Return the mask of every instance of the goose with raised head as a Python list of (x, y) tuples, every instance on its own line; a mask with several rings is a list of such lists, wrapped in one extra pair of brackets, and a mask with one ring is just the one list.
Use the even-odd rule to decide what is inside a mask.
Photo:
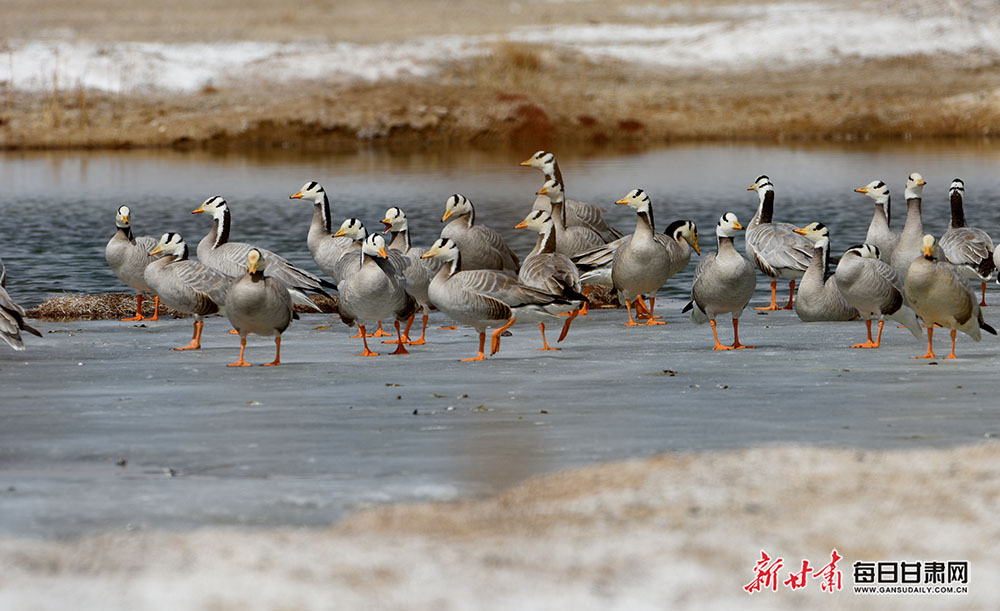
[(875, 180), (864, 186), (857, 188), (855, 192), (865, 194), (874, 200), (874, 213), (866, 234), (865, 243), (873, 245), (877, 247), (884, 261), (891, 263), (892, 255), (899, 240), (900, 234), (891, 230), (891, 198), (888, 185), (883, 180)]
[(931, 359), (936, 358), (932, 348), (933, 328), (935, 324), (951, 330), (951, 350), (946, 359), (955, 359), (956, 331), (961, 330), (977, 342), (981, 340), (981, 329), (997, 336), (997, 331), (984, 321), (983, 314), (961, 271), (954, 265), (943, 259), (941, 251), (933, 236), (928, 234), (922, 238), (922, 255), (911, 263), (904, 281), (904, 290), (908, 301), (927, 326), (928, 346), (926, 354), (912, 358), (921, 359)]
[(403, 335), (409, 345), (422, 345), (426, 343), (425, 336), (431, 305), (428, 292), (431, 280), (441, 266), (440, 260), (421, 258), (427, 249), (412, 246), (407, 217), (403, 210), (398, 207), (392, 207), (387, 210), (382, 222), (385, 227), (385, 232), (392, 236), (387, 250), (403, 255), (410, 262), (403, 273), (407, 281), (407, 291), (418, 303), (423, 313), (422, 318), (423, 325), (420, 337), (416, 340), (409, 340), (409, 334), (415, 315), (408, 319)]
[[(734, 213), (728, 212), (719, 219), (716, 230), (718, 241), (717, 251), (704, 256), (695, 269), (690, 301), (682, 311), (691, 311), (690, 320), (696, 324), (710, 323), (715, 341), (714, 350), (752, 349), (756, 347), (740, 344), (738, 332), (739, 318), (752, 297), (757, 282), (753, 266), (734, 246), (734, 237), (743, 227)], [(716, 315), (731, 313), (734, 331), (734, 343), (727, 347), (719, 342), (716, 324)]]
[(150, 236), (134, 236), (131, 225), (131, 209), (126, 205), (122, 205), (116, 211), (116, 232), (106, 245), (105, 254), (106, 260), (112, 270), (119, 279), (131, 288), (138, 292), (135, 317), (120, 319), (124, 321), (157, 321), (160, 301), (158, 296), (154, 296), (154, 315), (150, 318), (145, 318), (142, 313), (143, 294), (153, 292), (144, 280), (144, 270), (155, 258), (148, 253), (157, 245), (157, 240)]
[(904, 195), (906, 199), (907, 207), (907, 217), (902, 231), (891, 258), (891, 265), (900, 279), (905, 278), (910, 264), (917, 258), (922, 256), (922, 241), (924, 233), (922, 222), (922, 213), (921, 209), (923, 188), (927, 184), (919, 173), (913, 173), (908, 176)]
[(402, 270), (391, 262), (382, 235), (370, 234), (364, 241), (359, 256), (360, 267), (345, 278), (341, 285), (339, 308), (342, 321), (350, 327), (357, 323), (365, 350), (357, 356), (371, 357), (379, 355), (369, 349), (366, 339), (366, 325), (394, 316), (397, 335), (400, 339), (393, 355), (408, 354), (400, 327), (400, 321), (407, 321), (419, 305), (405, 290), (405, 279), (402, 275)]
[(318, 310), (315, 304), (303, 293), (306, 291), (330, 297), (326, 290), (336, 290), (336, 285), (320, 278), (309, 272), (291, 264), (288, 260), (270, 251), (246, 243), (230, 241), (232, 218), (230, 209), (226, 201), (220, 196), (214, 196), (205, 200), (192, 214), (209, 213), (213, 219), (212, 228), (198, 244), (197, 253), (199, 261), (231, 277), (238, 278), (246, 274), (248, 255), (251, 249), (256, 248), (267, 261), (268, 275), (281, 280), (287, 287), (295, 303)]
[(455, 321), (474, 327), (479, 335), (479, 350), (477, 356), (462, 361), (479, 361), (487, 358), (484, 351), (486, 328), (498, 327), (491, 335), (491, 355), (499, 351), (501, 335), (520, 318), (524, 322), (547, 320), (558, 321), (557, 315), (573, 310), (574, 305), (561, 296), (524, 285), (511, 275), (497, 270), (464, 270), (460, 247), (450, 238), (441, 238), (435, 242), (422, 257), (440, 259), (445, 263), (430, 283), (429, 294), (432, 304)]
[(447, 199), (445, 212), (441, 220), (445, 222), (451, 220), (442, 230), (440, 237), (451, 239), (463, 252), (463, 264), (466, 270), (487, 269), (508, 271), (515, 275), (520, 267), (520, 262), (517, 256), (508, 246), (500, 234), (488, 227), (476, 224), (475, 208), (468, 198), (460, 194), (453, 194)]
[(150, 254), (163, 256), (148, 265), (144, 275), (146, 283), (160, 296), (163, 303), (174, 310), (195, 316), (192, 341), (187, 345), (172, 350), (200, 350), (205, 316), (222, 313), (227, 293), (235, 279), (205, 265), (199, 261), (189, 260), (189, 248), (180, 234), (169, 232), (162, 236)]
[(247, 254), (246, 273), (233, 283), (226, 295), (225, 313), (227, 317), (240, 336), (241, 345), (239, 359), (227, 366), (234, 367), (251, 366), (244, 359), (247, 337), (249, 333), (265, 336), (274, 336), (276, 349), (275, 360), (262, 366), (281, 366), (280, 358), (281, 336), (293, 319), (299, 317), (294, 313), (293, 304), (287, 286), (279, 278), (265, 276), (265, 267), (269, 264), (263, 251), (252, 247)]
[(337, 283), (342, 279), (338, 276), (337, 264), (341, 257), (350, 250), (354, 250), (355, 242), (349, 238), (333, 236), (329, 197), (323, 188), (317, 181), (310, 181), (294, 194), (290, 195), (288, 199), (300, 199), (312, 202), (314, 206), (314, 210), (307, 236), (307, 244), (315, 262), (320, 269)]
[[(841, 258), (834, 276), (837, 280), (838, 287), (846, 301), (857, 310), (866, 323), (867, 341), (863, 343), (852, 345), (851, 348), (879, 348), (884, 324), (884, 318), (888, 317), (902, 324), (919, 340), (922, 336), (921, 327), (913, 310), (904, 303), (902, 280), (890, 265), (882, 260), (876, 246), (867, 244), (849, 247)], [(870, 322), (875, 316), (879, 319), (877, 338), (873, 342)]]
[(833, 273), (829, 270), (830, 252), (829, 229), (821, 222), (814, 222), (794, 231), (812, 240), (814, 249), (810, 264), (800, 281), (794, 306), (797, 316), (804, 322), (837, 321), (849, 321), (858, 317), (858, 311), (847, 302), (841, 293)]
[(558, 252), (570, 257), (589, 250), (603, 246), (606, 242), (599, 233), (584, 225), (568, 226), (567, 220), (564, 195), (562, 186), (557, 180), (547, 180), (537, 194), (546, 195), (550, 198), (551, 206), (550, 216), (553, 226)]
[[(605, 220), (601, 208), (592, 204), (567, 199), (565, 202), (566, 226), (584, 226), (601, 235), (604, 241), (612, 241), (623, 236), (622, 232), (609, 225)], [(552, 153), (542, 150), (537, 152), (528, 159), (520, 163), (521, 166), (534, 168), (542, 171), (545, 181), (554, 180), (565, 188), (565, 182), (557, 161)], [(551, 200), (546, 194), (539, 194), (533, 205), (533, 210), (541, 209), (551, 212)]]
[(0, 259), (0, 339), (2, 339), (17, 352), (25, 349), (20, 332), (25, 331), (42, 338), (41, 333), (26, 323), (24, 319), (26, 311), (12, 299), (7, 292), (6, 287), (7, 274), (4, 263)]
[[(745, 246), (748, 257), (764, 275), (770, 279), (771, 296), (770, 305), (754, 309), (765, 310), (792, 309), (794, 298), (796, 280), (802, 277), (812, 256), (812, 243), (804, 237), (795, 233), (796, 226), (789, 223), (777, 223), (773, 221), (774, 195), (774, 187), (767, 175), (761, 175), (746, 190), (756, 191), (759, 198), (759, 203), (755, 214), (746, 227)], [(789, 302), (783, 307), (778, 306), (776, 300), (777, 283), (778, 279), (789, 279)]]
[[(578, 271), (569, 257), (558, 251), (558, 242), (551, 213), (542, 210), (534, 210), (514, 228), (527, 228), (539, 234), (535, 247), (523, 261), (518, 278), (521, 283), (527, 286), (538, 288), (555, 295), (560, 295), (568, 300), (578, 302), (582, 305), (586, 300)], [(579, 306), (568, 315), (557, 342), (561, 342), (565, 337), (573, 320), (580, 312)], [(545, 335), (545, 321), (538, 321), (544, 346), (538, 350), (560, 350), (548, 346)]]
[(979, 306), (985, 307), (986, 284), (996, 271), (992, 239), (984, 230), (968, 226), (966, 221), (963, 202), (965, 190), (964, 181), (956, 177), (950, 186), (949, 193), (951, 208), (951, 217), (948, 228), (940, 239), (939, 246), (947, 261), (955, 265), (969, 278), (981, 280), (981, 295)]

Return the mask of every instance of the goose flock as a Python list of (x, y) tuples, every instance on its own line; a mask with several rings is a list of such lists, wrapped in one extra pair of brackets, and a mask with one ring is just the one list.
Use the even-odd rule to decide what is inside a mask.
[[(490, 356), (499, 350), (502, 335), (517, 322), (539, 323), (541, 350), (555, 350), (546, 339), (546, 324), (560, 324), (559, 343), (565, 339), (575, 318), (586, 314), (589, 293), (595, 285), (607, 288), (627, 309), (627, 326), (665, 324), (654, 312), (657, 291), (691, 263), (692, 252), (702, 256), (694, 271), (689, 303), (683, 310), (694, 324), (711, 323), (715, 350), (753, 349), (739, 341), (739, 319), (754, 294), (758, 271), (771, 280), (770, 303), (763, 310), (792, 309), (803, 322), (865, 320), (867, 339), (852, 348), (879, 348), (886, 318), (896, 321), (921, 340), (926, 325), (928, 350), (917, 358), (935, 358), (932, 344), (935, 325), (950, 330), (952, 345), (948, 358), (954, 358), (957, 330), (979, 341), (982, 331), (997, 333), (983, 318), (986, 282), (995, 276), (998, 260), (988, 233), (967, 223), (964, 208), (965, 183), (955, 178), (949, 190), (951, 221), (940, 239), (924, 232), (921, 207), (926, 180), (915, 172), (907, 178), (904, 191), (908, 212), (901, 232), (893, 228), (889, 186), (880, 179), (854, 190), (874, 200), (874, 213), (863, 243), (848, 247), (838, 259), (831, 252), (831, 229), (817, 220), (803, 226), (776, 220), (774, 183), (762, 174), (747, 189), (756, 193), (759, 205), (745, 227), (733, 211), (723, 213), (716, 224), (717, 251), (702, 255), (695, 221), (675, 220), (657, 232), (650, 193), (637, 187), (615, 202), (635, 212), (635, 229), (628, 235), (606, 222), (601, 206), (567, 199), (565, 183), (554, 154), (541, 150), (520, 164), (542, 171), (545, 179), (526, 215), (515, 227), (537, 233), (535, 247), (521, 259), (497, 231), (477, 220), (474, 203), (459, 192), (445, 199), (441, 233), (428, 248), (414, 247), (405, 211), (394, 205), (380, 219), (384, 232), (369, 233), (360, 219), (346, 218), (335, 232), (329, 197), (319, 182), (309, 181), (288, 199), (312, 202), (314, 208), (305, 243), (326, 280), (255, 244), (232, 241), (233, 214), (225, 198), (211, 196), (191, 213), (211, 216), (212, 226), (196, 247), (197, 261), (189, 258), (189, 248), (179, 233), (167, 232), (159, 239), (133, 235), (131, 209), (125, 204), (115, 211), (116, 231), (105, 248), (106, 261), (118, 278), (137, 293), (136, 315), (122, 320), (158, 320), (160, 303), (195, 318), (191, 343), (173, 350), (199, 350), (206, 315), (225, 315), (240, 338), (240, 356), (231, 366), (243, 366), (248, 333), (275, 338), (275, 359), (266, 365), (280, 366), (281, 335), (296, 317), (294, 303), (319, 311), (309, 294), (328, 296), (338, 291), (340, 321), (358, 329), (365, 357), (378, 356), (367, 339), (384, 335), (383, 321), (395, 327), (393, 356), (409, 354), (407, 347), (425, 345), (429, 311), (436, 309), (455, 322), (475, 328), (479, 339), (478, 353), (465, 361), (486, 360), (486, 332), (491, 328)], [(24, 322), (24, 311), (5, 293), (6, 271), (0, 261), (0, 337), (17, 350), (25, 348), (19, 332), (39, 333)], [(716, 318), (729, 313), (733, 324), (733, 342), (721, 343)], [(146, 319), (141, 312), (144, 294), (155, 297), (154, 316)], [(777, 281), (789, 280), (788, 303), (778, 305)], [(419, 338), (411, 339), (411, 326), (419, 312), (424, 322)], [(745, 254), (737, 250), (734, 237), (745, 231)], [(980, 283), (981, 299), (971, 287), (969, 280)], [(872, 320), (878, 320), (878, 333), (873, 339)]]

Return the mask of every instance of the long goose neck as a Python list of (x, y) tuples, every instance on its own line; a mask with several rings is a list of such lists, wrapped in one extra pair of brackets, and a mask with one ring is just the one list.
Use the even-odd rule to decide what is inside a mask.
[(886, 208), (888, 204), (888, 199), (885, 203), (881, 202), (876, 202), (874, 205), (874, 211), (871, 225), (888, 228), (890, 223)]
[(651, 236), (654, 232), (654, 224), (652, 207), (651, 205), (644, 210), (637, 211), (637, 220), (635, 234), (637, 235), (641, 234)]
[(117, 232), (123, 236), (126, 240), (130, 242), (134, 242), (134, 236), (130, 225), (126, 227), (117, 227)]
[(314, 213), (310, 230), (320, 232), (325, 236), (329, 236), (333, 233), (330, 214), (330, 204), (327, 194), (323, 192), (322, 201), (314, 203)]
[(181, 253), (175, 256), (175, 261), (182, 261), (187, 260), (189, 256), (189, 251), (187, 243), (183, 243)]
[(439, 273), (446, 273), (448, 278), (449, 278), (462, 271), (461, 258), (461, 254), (460, 251), (450, 263), (450, 265), (443, 266)]
[(556, 251), (556, 232), (554, 226), (550, 226), (544, 233), (540, 233), (536, 245), (534, 252), (537, 254), (542, 253), (552, 253)]
[(826, 274), (828, 263), (828, 255), (826, 247), (814, 246), (811, 258), (807, 270), (807, 274), (809, 270), (821, 270), (824, 275)]
[(767, 190), (761, 199), (756, 216), (759, 224), (767, 224), (772, 223), (774, 200), (774, 190)]
[(903, 231), (909, 233), (923, 234), (921, 214), (922, 199), (921, 197), (907, 199), (907, 216)]
[(411, 243), (408, 229), (403, 229), (401, 230), (391, 232), (392, 238), (388, 247), (405, 253), (409, 251), (411, 247)]
[(957, 191), (953, 191), (950, 197), (951, 211), (951, 227), (956, 228), (965, 227), (967, 226), (964, 212), (963, 199), (961, 194)]
[(717, 246), (718, 256), (729, 255), (730, 253), (738, 255), (738, 253), (735, 248), (733, 236), (718, 236), (718, 248)]
[(214, 234), (213, 248), (216, 248), (227, 243), (229, 239), (231, 220), (231, 213), (227, 207), (222, 212), (222, 214), (215, 217), (213, 229)]
[(551, 172), (545, 171), (543, 173), (546, 181), (551, 180), (557, 181), (561, 185), (565, 188), (565, 184), (557, 161), (553, 159)]
[(566, 215), (564, 202), (564, 198), (561, 194), (556, 201), (556, 199), (551, 199), (551, 204), (553, 223), (560, 229), (565, 228), (566, 222)]

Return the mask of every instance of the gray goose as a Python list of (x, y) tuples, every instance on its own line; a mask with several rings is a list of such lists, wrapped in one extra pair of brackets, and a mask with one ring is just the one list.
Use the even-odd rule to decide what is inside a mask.
[(42, 338), (42, 334), (24, 321), (25, 312), (23, 308), (12, 300), (6, 290), (6, 269), (4, 263), (0, 259), (0, 337), (17, 352), (25, 349), (20, 331), (26, 331)]
[[(611, 226), (604, 220), (602, 210), (598, 206), (573, 200), (566, 200), (565, 204), (566, 212), (566, 226), (584, 226), (598, 233), (607, 242), (620, 238), (624, 235), (618, 230)], [(543, 171), (545, 181), (554, 180), (565, 187), (565, 182), (555, 157), (552, 153), (543, 150), (537, 152), (528, 159), (520, 163), (521, 166), (530, 167)], [(540, 194), (536, 199), (533, 205), (533, 210), (545, 210), (551, 212), (551, 203), (548, 197)]]
[(939, 246), (947, 261), (957, 266), (967, 277), (980, 280), (982, 297), (979, 304), (983, 308), (986, 304), (985, 300), (986, 284), (996, 270), (994, 259), (993, 243), (990, 237), (984, 230), (967, 225), (963, 206), (964, 191), (964, 181), (956, 177), (950, 186), (949, 192), (951, 208), (951, 218), (948, 228), (940, 239)]
[[(390, 233), (391, 239), (388, 248), (390, 252), (398, 252), (411, 262), (402, 273), (408, 282), (407, 292), (416, 300), (423, 312), (422, 320), (423, 324), (420, 339), (408, 341), (409, 345), (425, 345), (425, 336), (431, 305), (428, 293), (431, 280), (442, 265), (439, 260), (421, 258), (427, 249), (412, 246), (407, 218), (403, 210), (398, 207), (392, 207), (387, 210), (382, 222), (385, 227), (385, 233)], [(403, 336), (408, 338), (414, 315), (407, 322)]]
[(924, 233), (921, 215), (921, 209), (923, 188), (927, 184), (919, 173), (911, 173), (907, 180), (905, 192), (907, 207), (907, 216), (904, 226), (890, 260), (893, 268), (900, 279), (905, 278), (910, 264), (917, 258), (922, 256), (922, 241)]
[[(534, 210), (514, 228), (527, 228), (539, 233), (535, 247), (523, 261), (518, 277), (519, 281), (524, 285), (541, 289), (549, 293), (562, 296), (568, 300), (583, 304), (586, 300), (578, 271), (569, 257), (558, 251), (557, 236), (551, 214), (543, 210)], [(564, 324), (557, 342), (561, 342), (565, 337), (573, 320), (581, 312), (579, 307), (572, 311)], [(548, 345), (545, 336), (545, 323), (540, 320), (539, 325), (544, 346), (538, 350), (559, 350)]]
[(195, 316), (192, 341), (187, 345), (172, 350), (200, 350), (205, 316), (221, 313), (224, 307), (226, 294), (235, 279), (196, 261), (190, 260), (188, 246), (178, 233), (168, 232), (163, 235), (149, 254), (164, 255), (146, 267), (144, 277), (147, 284), (160, 296), (163, 303), (177, 311)]
[(984, 321), (982, 312), (962, 273), (951, 263), (941, 260), (941, 251), (932, 235), (927, 234), (922, 239), (923, 254), (911, 263), (904, 281), (904, 290), (908, 301), (927, 326), (928, 344), (927, 354), (912, 358), (921, 359), (931, 359), (936, 358), (932, 348), (933, 328), (935, 324), (951, 330), (951, 351), (945, 359), (955, 359), (956, 331), (961, 330), (977, 342), (981, 340), (981, 329), (997, 336), (997, 331)]
[(848, 321), (857, 318), (859, 314), (844, 298), (837, 285), (837, 280), (829, 270), (830, 256), (829, 230), (823, 223), (815, 222), (794, 231), (811, 239), (814, 248), (812, 258), (808, 267), (800, 282), (794, 306), (797, 316), (804, 322), (837, 321)]
[(430, 283), (429, 294), (432, 304), (445, 314), (456, 321), (474, 327), (479, 334), (479, 351), (477, 356), (462, 361), (484, 361), (485, 330), (489, 327), (499, 327), (491, 335), (491, 355), (499, 351), (501, 334), (516, 322), (519, 317), (524, 321), (557, 320), (558, 314), (570, 311), (574, 306), (562, 297), (539, 289), (526, 286), (509, 274), (496, 270), (464, 270), (459, 246), (450, 238), (441, 238), (434, 243), (422, 257), (427, 258), (439, 258), (445, 263)]
[(329, 198), (322, 186), (314, 181), (310, 181), (294, 194), (290, 195), (288, 199), (301, 199), (313, 202), (314, 210), (307, 237), (307, 245), (319, 269), (332, 278), (336, 284), (342, 279), (338, 274), (337, 264), (341, 257), (349, 251), (356, 250), (354, 242), (351, 238), (332, 236), (332, 224)]
[(247, 272), (234, 282), (226, 295), (226, 315), (232, 325), (240, 335), (241, 345), (239, 359), (227, 366), (234, 367), (246, 367), (251, 365), (244, 360), (247, 335), (252, 332), (258, 335), (275, 337), (276, 353), (273, 361), (262, 366), (280, 366), (281, 334), (285, 331), (293, 319), (298, 317), (294, 312), (292, 300), (286, 285), (277, 277), (266, 277), (264, 273), (267, 262), (263, 251), (251, 247), (247, 254)]
[(452, 239), (463, 252), (464, 264), (467, 270), (480, 269), (504, 270), (516, 274), (520, 265), (517, 255), (509, 248), (501, 236), (489, 227), (475, 224), (475, 210), (471, 201), (462, 194), (453, 194), (446, 202), (446, 211), (442, 218), (442, 222), (452, 219), (442, 230), (440, 237)]
[(250, 250), (256, 248), (267, 261), (268, 274), (282, 281), (287, 287), (295, 303), (318, 310), (314, 303), (303, 293), (307, 291), (330, 297), (325, 289), (337, 289), (335, 285), (291, 264), (288, 260), (270, 251), (256, 247), (246, 243), (229, 241), (231, 226), (231, 213), (226, 201), (220, 196), (209, 197), (201, 206), (192, 211), (192, 214), (209, 213), (213, 216), (213, 227), (200, 242), (197, 247), (198, 259), (203, 263), (231, 277), (242, 277), (246, 272), (246, 264)]
[[(834, 276), (837, 280), (838, 287), (846, 301), (858, 311), (861, 317), (865, 319), (867, 331), (867, 342), (852, 345), (851, 348), (879, 348), (884, 324), (884, 317), (888, 317), (901, 323), (918, 339), (922, 337), (920, 325), (913, 310), (904, 303), (902, 280), (888, 263), (881, 261), (877, 246), (866, 244), (849, 247), (841, 258)], [(871, 322), (873, 317), (879, 317), (878, 334), (876, 339), (872, 341)]]
[(614, 251), (611, 274), (613, 287), (618, 292), (620, 301), (624, 301), (628, 311), (629, 320), (625, 326), (633, 326), (637, 325), (632, 315), (631, 307), (632, 301), (646, 294), (650, 300), (648, 325), (665, 324), (653, 318), (653, 310), (655, 303), (655, 294), (670, 276), (674, 265), (667, 251), (669, 237), (655, 232), (651, 201), (647, 193), (641, 189), (634, 189), (615, 203), (619, 205), (627, 205), (636, 212), (636, 228), (633, 234), (624, 237), (620, 247)]
[[(792, 309), (795, 290), (795, 281), (803, 276), (812, 255), (812, 244), (804, 237), (795, 233), (796, 226), (789, 223), (773, 223), (774, 186), (766, 175), (760, 175), (747, 190), (757, 191), (759, 202), (755, 215), (747, 225), (745, 239), (745, 248), (748, 256), (762, 273), (771, 279), (771, 298), (770, 305), (754, 309), (765, 310)], [(790, 280), (790, 291), (788, 303), (782, 308), (777, 305), (776, 298), (777, 280), (782, 278)]]
[(891, 202), (889, 188), (885, 181), (875, 180), (863, 187), (859, 187), (854, 191), (867, 195), (875, 201), (873, 216), (866, 234), (865, 243), (874, 245), (879, 249), (880, 255), (885, 262), (891, 262), (893, 253), (899, 240), (899, 233), (892, 231), (890, 226), (891, 220)]
[(131, 211), (127, 205), (121, 205), (116, 212), (116, 232), (106, 245), (105, 254), (107, 262), (112, 270), (119, 279), (138, 293), (137, 298), (136, 313), (134, 317), (121, 319), (123, 321), (158, 321), (159, 297), (154, 295), (154, 316), (146, 319), (142, 314), (143, 293), (153, 293), (143, 278), (144, 269), (155, 259), (148, 253), (156, 246), (157, 240), (150, 236), (134, 236), (130, 223)]
[(408, 354), (400, 327), (400, 321), (409, 319), (419, 305), (405, 290), (402, 271), (390, 261), (383, 237), (378, 234), (371, 234), (364, 240), (359, 257), (360, 267), (341, 282), (339, 309), (342, 321), (350, 327), (357, 323), (365, 351), (357, 356), (370, 357), (379, 355), (369, 349), (366, 339), (366, 325), (391, 316), (395, 318), (395, 327), (399, 340), (394, 355)]
[(557, 180), (547, 180), (543, 186), (538, 192), (539, 195), (547, 195), (551, 200), (550, 213), (557, 244), (557, 252), (571, 257), (586, 251), (603, 246), (606, 242), (599, 233), (583, 225), (567, 226), (567, 219), (564, 194), (562, 186)]
[[(740, 344), (738, 330), (739, 318), (752, 296), (755, 288), (756, 280), (753, 265), (737, 251), (734, 245), (734, 237), (743, 227), (734, 213), (728, 212), (719, 219), (716, 230), (718, 241), (717, 252), (708, 254), (700, 261), (695, 270), (691, 293), (691, 300), (682, 311), (691, 311), (690, 320), (696, 324), (710, 323), (715, 341), (714, 350), (752, 349), (756, 347)], [(734, 331), (734, 343), (728, 346), (721, 344), (717, 338), (716, 315), (731, 313)]]

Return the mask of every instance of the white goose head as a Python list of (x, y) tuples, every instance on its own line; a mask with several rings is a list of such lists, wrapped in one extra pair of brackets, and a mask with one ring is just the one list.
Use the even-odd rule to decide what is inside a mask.
[(204, 213), (208, 213), (215, 217), (222, 215), (228, 208), (227, 202), (220, 196), (212, 196), (207, 199), (196, 209), (192, 211), (192, 214)]
[(520, 166), (530, 167), (541, 170), (547, 174), (551, 174), (555, 162), (555, 158), (553, 154), (544, 150), (540, 150), (533, 155), (527, 160), (520, 162)]
[(923, 258), (934, 261), (939, 259), (941, 254), (940, 249), (933, 235), (927, 234), (922, 237), (922, 248)]
[(169, 232), (162, 235), (155, 247), (147, 254), (152, 255), (157, 255), (161, 254), (182, 257), (187, 255), (187, 246), (181, 235), (173, 232)]
[(866, 243), (849, 247), (844, 253), (845, 258), (849, 254), (855, 254), (863, 258), (874, 259), (880, 259), (881, 255), (880, 249), (876, 245)]
[(386, 250), (384, 238), (380, 234), (374, 233), (367, 236), (364, 241), (362, 247), (362, 252), (366, 255), (373, 257), (387, 258), (388, 254)]
[(337, 231), (332, 235), (335, 237), (348, 237), (356, 241), (364, 240), (368, 235), (366, 228), (360, 220), (356, 218), (350, 218), (345, 220)]
[(817, 245), (821, 239), (826, 238), (828, 241), (829, 235), (829, 230), (822, 222), (813, 222), (803, 227), (795, 229), (794, 232), (804, 236)]
[(130, 228), (130, 219), (131, 213), (130, 208), (126, 205), (121, 205), (116, 212), (116, 227), (123, 229), (127, 229)]
[(514, 227), (516, 229), (528, 228), (542, 234), (547, 233), (553, 226), (553, 221), (551, 215), (548, 211), (540, 210), (533, 210), (527, 217)]
[(678, 220), (670, 224), (664, 232), (675, 240), (679, 242), (683, 239), (694, 249), (696, 253), (700, 254), (699, 235), (696, 225), (692, 220)]
[(297, 192), (289, 196), (289, 199), (303, 199), (318, 204), (323, 202), (326, 194), (322, 186), (317, 181), (310, 181), (303, 185), (303, 187)]
[(627, 205), (637, 212), (649, 212), (651, 205), (651, 201), (648, 195), (644, 190), (638, 188), (632, 190), (625, 196), (614, 203), (620, 205)]
[(563, 186), (556, 180), (550, 179), (545, 181), (545, 182), (541, 188), (537, 193), (539, 195), (546, 195), (554, 202), (560, 202), (564, 200)]
[(739, 231), (743, 230), (742, 224), (738, 221), (738, 217), (733, 212), (726, 212), (719, 220), (717, 224), (716, 231), (717, 236), (727, 238), (733, 238)]
[(763, 202), (766, 193), (774, 190), (774, 187), (767, 175), (759, 175), (750, 186), (745, 189), (748, 191), (756, 191), (761, 202)]
[(461, 194), (452, 194), (447, 200), (445, 213), (442, 218), (442, 222), (447, 221), (448, 219), (470, 213), (474, 216), (474, 209), (470, 200)]
[(889, 198), (889, 187), (883, 180), (873, 180), (872, 182), (862, 187), (855, 189), (856, 192), (868, 195), (871, 198), (877, 203), (885, 203)]
[(952, 181), (952, 182), (949, 188), (949, 194), (953, 195), (957, 194), (961, 196), (964, 196), (965, 187), (963, 179), (957, 178)]
[(387, 210), (384, 217), (381, 221), (385, 226), (384, 233), (404, 231), (408, 229), (407, 218), (403, 210), (398, 207), (392, 207)]
[(459, 250), (454, 241), (449, 238), (438, 238), (432, 245), (422, 256), (422, 258), (432, 258), (441, 259), (445, 261), (454, 261), (458, 259), (459, 255)]
[(263, 273), (266, 267), (266, 263), (262, 253), (258, 248), (251, 248), (247, 255), (247, 264), (248, 272), (253, 275), (259, 275)]
[(911, 199), (922, 198), (923, 187), (927, 184), (919, 173), (913, 173), (908, 176), (904, 195), (906, 199)]

